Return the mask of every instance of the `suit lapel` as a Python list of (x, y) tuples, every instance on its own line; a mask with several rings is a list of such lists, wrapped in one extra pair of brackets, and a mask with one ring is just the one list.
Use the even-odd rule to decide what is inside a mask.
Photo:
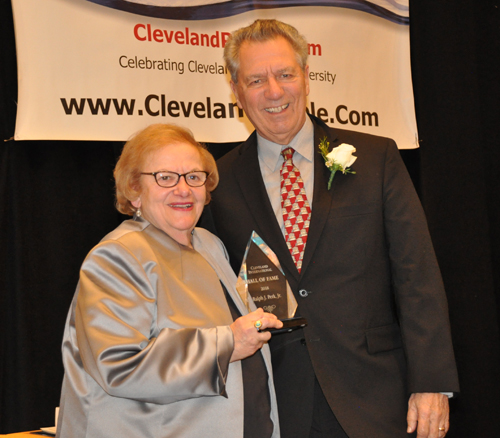
[(318, 119), (314, 117), (310, 116), (314, 125), (314, 187), (311, 220), (304, 256), (301, 273), (303, 274), (307, 269), (308, 265), (312, 259), (314, 253), (321, 236), (332, 205), (332, 193), (335, 189), (336, 181), (335, 178), (330, 191), (327, 190), (328, 179), (330, 174), (324, 163), (324, 160), (319, 152), (318, 146), (322, 138), (326, 136), (330, 144), (330, 149), (335, 146), (336, 137), (335, 133)]
[(240, 146), (240, 153), (233, 169), (234, 176), (239, 185), (242, 196), (247, 205), (256, 226), (255, 230), (269, 247), (275, 252), (279, 259), (283, 269), (287, 271), (286, 275), (292, 275), (297, 279), (299, 275), (285, 242), (284, 238), (273, 211), (261, 174), (257, 151), (257, 137), (255, 131), (244, 144)]
[(229, 295), (232, 299), (241, 315), (245, 315), (249, 312), (239, 294), (235, 288), (236, 284), (234, 276), (232, 269), (228, 268), (228, 270), (219, 269), (218, 273), (220, 281), (223, 283)]

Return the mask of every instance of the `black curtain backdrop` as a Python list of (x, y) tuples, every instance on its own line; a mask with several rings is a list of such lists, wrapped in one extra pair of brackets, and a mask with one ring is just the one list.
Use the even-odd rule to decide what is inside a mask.
[[(459, 396), (451, 400), (451, 427), (449, 437), (472, 438), (497, 437), (500, 408), (500, 340), (499, 336), (500, 270), (500, 245), (499, 106), (500, 2), (491, 0), (412, 0), (410, 6), (412, 67), (417, 118), (421, 143), (420, 150), (401, 151), (424, 205), (447, 291), (453, 335), (462, 391)], [(114, 209), (112, 170), (123, 145), (117, 142), (2, 141), (13, 137), (16, 113), (17, 81), (15, 42), (10, 0), (2, 0), (0, 7), (0, 214), (0, 434), (53, 425), (54, 409), (58, 405), (63, 371), (60, 348), (65, 319), (76, 285), (79, 267), (88, 251), (123, 219)], [(211, 144), (211, 151), (219, 157), (234, 145), (229, 144)]]

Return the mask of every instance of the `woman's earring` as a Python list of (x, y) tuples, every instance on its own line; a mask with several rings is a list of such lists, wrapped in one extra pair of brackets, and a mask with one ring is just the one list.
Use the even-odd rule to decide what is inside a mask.
[(142, 215), (140, 208), (139, 207), (136, 211), (136, 217), (141, 217)]

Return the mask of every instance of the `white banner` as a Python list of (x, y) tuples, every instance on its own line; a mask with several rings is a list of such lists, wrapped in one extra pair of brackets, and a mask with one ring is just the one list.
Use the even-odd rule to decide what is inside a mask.
[(19, 97), (15, 139), (92, 140), (126, 140), (135, 132), (152, 123), (175, 123), (190, 128), (199, 142), (232, 142), (245, 140), (253, 129), (248, 120), (237, 107), (229, 87), (229, 78), (222, 59), (223, 47), (230, 33), (258, 18), (276, 18), (295, 26), (310, 43), (310, 90), (308, 110), (334, 127), (355, 130), (394, 138), (401, 149), (418, 147), (410, 69), (408, 0), (374, 0), (272, 1), (168, 0), (12, 0), (15, 24), (19, 82)]

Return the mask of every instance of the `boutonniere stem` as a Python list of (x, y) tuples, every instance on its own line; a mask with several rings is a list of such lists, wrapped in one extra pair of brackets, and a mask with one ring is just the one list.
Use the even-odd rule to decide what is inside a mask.
[(330, 170), (331, 174), (328, 183), (328, 190), (330, 190), (332, 182), (336, 172), (340, 170), (343, 174), (348, 173), (354, 174), (357, 173), (349, 168), (351, 167), (358, 157), (352, 155), (356, 150), (353, 146), (343, 143), (329, 151), (329, 143), (326, 136), (320, 141), (319, 148), (320, 153), (324, 159), (326, 167)]

